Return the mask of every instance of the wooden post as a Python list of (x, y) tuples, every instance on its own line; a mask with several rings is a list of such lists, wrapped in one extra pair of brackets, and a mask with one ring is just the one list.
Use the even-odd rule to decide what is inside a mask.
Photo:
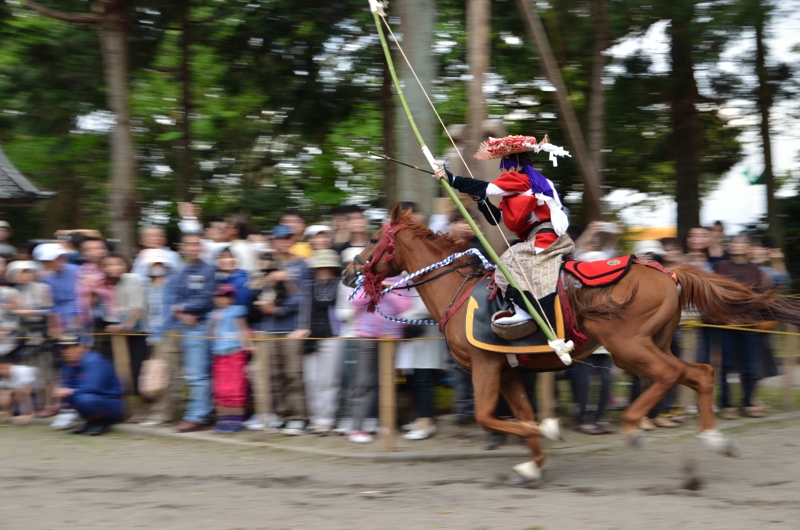
[[(784, 374), (783, 397), (783, 411), (788, 412), (794, 410), (794, 373), (796, 366), (796, 362), (798, 347), (798, 337), (793, 335), (784, 335), (784, 342), (783, 362)], [(785, 329), (789, 332), (794, 333), (798, 333), (798, 327), (793, 325), (788, 325)]]
[(395, 376), (395, 356), (396, 342), (388, 338), (382, 338), (379, 343), (379, 386), (381, 437), (381, 444), (384, 452), (394, 452), (394, 439), (396, 424), (396, 399)]
[[(269, 414), (272, 410), (270, 355), (270, 342), (266, 340), (257, 340), (254, 354), (253, 367), (254, 408), (256, 414), (263, 415)], [(266, 339), (267, 335), (265, 332), (256, 332), (256, 339)]]
[(115, 334), (111, 336), (112, 355), (115, 371), (122, 385), (124, 393), (133, 393), (133, 386), (130, 356), (128, 341), (126, 335), (121, 335)]
[(555, 379), (555, 372), (544, 372), (537, 374), (537, 418), (539, 422), (543, 419), (555, 417), (555, 405), (554, 401)]

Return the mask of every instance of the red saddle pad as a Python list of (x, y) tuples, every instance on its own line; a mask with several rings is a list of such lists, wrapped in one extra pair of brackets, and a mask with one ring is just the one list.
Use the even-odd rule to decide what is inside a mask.
[(627, 256), (611, 258), (612, 259), (587, 262), (574, 260), (563, 263), (563, 269), (572, 274), (585, 286), (596, 287), (610, 285), (620, 280), (629, 270), (635, 258), (632, 254)]

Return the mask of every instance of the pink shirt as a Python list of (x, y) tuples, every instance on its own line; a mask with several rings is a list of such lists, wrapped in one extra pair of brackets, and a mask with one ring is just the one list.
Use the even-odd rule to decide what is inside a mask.
[[(379, 338), (386, 336), (393, 338), (402, 338), (404, 325), (393, 322), (380, 315), (377, 311), (373, 313), (367, 313), (366, 309), (369, 303), (369, 299), (362, 290), (351, 302), (356, 309), (353, 326), (356, 336), (367, 338)], [(378, 305), (380, 310), (387, 316), (396, 317), (412, 307), (412, 300), (409, 296), (408, 291), (393, 291), (384, 296)], [(397, 281), (399, 277), (386, 279), (392, 282)]]

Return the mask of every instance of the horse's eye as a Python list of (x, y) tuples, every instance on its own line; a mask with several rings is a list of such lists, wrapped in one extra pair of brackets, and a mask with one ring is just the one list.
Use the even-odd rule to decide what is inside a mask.
[(373, 238), (371, 238), (370, 241), (370, 243), (374, 245), (374, 244), (378, 244), (379, 241), (377, 239)]

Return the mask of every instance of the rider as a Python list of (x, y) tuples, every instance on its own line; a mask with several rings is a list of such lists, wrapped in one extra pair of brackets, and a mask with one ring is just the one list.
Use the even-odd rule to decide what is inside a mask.
[[(501, 256), (501, 260), (528, 297), (541, 298), (555, 291), (557, 279), (562, 261), (573, 254), (574, 244), (566, 233), (569, 223), (553, 183), (533, 168), (529, 152), (549, 151), (551, 160), (556, 156), (570, 156), (568, 152), (547, 142), (547, 137), (539, 144), (534, 137), (520, 136), (509, 136), (504, 138), (492, 138), (482, 144), (475, 157), (480, 160), (500, 159), (501, 176), (491, 183), (473, 178), (454, 176), (440, 166), (433, 176), (437, 179), (446, 178), (454, 189), (472, 196), (478, 203), (478, 207), (490, 224), (495, 225), (501, 220), (522, 242), (513, 246)], [(525, 303), (518, 290), (510, 287), (503, 274), (496, 274), (496, 282), (513, 304), (514, 314), (494, 321), (499, 326), (515, 325), (533, 318), (524, 308)], [(502, 197), (498, 208), (487, 199), (492, 196)]]

